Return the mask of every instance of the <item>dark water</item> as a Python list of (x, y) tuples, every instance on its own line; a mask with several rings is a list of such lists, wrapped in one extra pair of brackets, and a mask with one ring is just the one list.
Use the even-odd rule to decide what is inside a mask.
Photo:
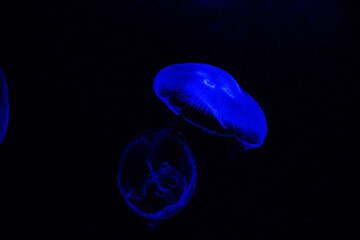
[[(62, 2), (4, 1), (0, 2), (0, 66), (6, 77), (10, 101), (10, 116), (6, 136), (0, 147), (1, 216), (7, 223), (1, 226), (2, 239), (141, 239), (145, 237), (163, 239), (355, 239), (354, 231), (359, 189), (358, 175), (359, 170), (357, 140), (356, 97), (359, 93), (359, 38), (355, 35), (359, 28), (359, 8), (354, 1), (244, 1), (240, 0), (146, 1), (103, 1)], [(133, 212), (126, 204), (116, 183), (120, 157), (126, 145), (140, 133), (151, 128), (160, 128), (177, 121), (177, 117), (156, 96), (153, 90), (153, 80), (158, 71), (169, 65), (183, 62), (199, 62), (213, 65), (230, 72), (242, 88), (258, 102), (267, 117), (268, 134), (262, 147), (238, 154), (234, 151), (241, 148), (232, 141), (207, 134), (181, 121), (174, 125), (185, 136), (194, 155), (197, 167), (197, 184), (193, 195), (187, 206), (172, 218), (161, 221), (154, 229), (148, 226), (149, 221)]]

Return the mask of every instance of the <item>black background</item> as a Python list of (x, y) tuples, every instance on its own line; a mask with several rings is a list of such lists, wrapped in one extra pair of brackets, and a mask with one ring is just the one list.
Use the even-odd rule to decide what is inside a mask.
[[(355, 113), (359, 110), (354, 98), (359, 92), (359, 41), (358, 37), (359, 8), (350, 1), (330, 0), (265, 1), (221, 0), (163, 1), (116, 1), (104, 0), (62, 2), (2, 1), (0, 5), (0, 64), (7, 81), (10, 100), (10, 119), (6, 137), (0, 148), (1, 176), (1, 217), (7, 222), (1, 226), (1, 239), (141, 239), (145, 237), (203, 239), (356, 239), (352, 233), (358, 213), (355, 208), (359, 201), (358, 151)], [(194, 154), (197, 165), (198, 181), (193, 197), (185, 208), (172, 218), (163, 221), (154, 229), (147, 226), (148, 221), (135, 214), (126, 205), (118, 188), (116, 177), (119, 158), (125, 146), (144, 130), (161, 127), (176, 120), (175, 115), (156, 97), (152, 88), (153, 80), (158, 71), (169, 65), (184, 62), (199, 62), (218, 66), (233, 75), (243, 89), (259, 103), (267, 118), (268, 134), (263, 146), (231, 159), (227, 154), (231, 140), (205, 134), (185, 124), (180, 128)]]

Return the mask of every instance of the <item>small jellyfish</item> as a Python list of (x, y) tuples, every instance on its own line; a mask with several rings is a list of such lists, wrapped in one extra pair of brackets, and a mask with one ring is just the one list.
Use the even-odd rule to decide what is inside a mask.
[(5, 136), (6, 131), (8, 123), (9, 117), (9, 102), (8, 91), (6, 83), (5, 78), (1, 69), (0, 70), (0, 144), (1, 144)]
[(138, 136), (135, 140), (127, 145), (120, 159), (120, 165), (118, 173), (118, 182), (120, 190), (128, 206), (138, 214), (152, 220), (159, 220), (171, 217), (181, 210), (189, 201), (194, 191), (196, 183), (196, 170), (194, 158), (190, 150), (187, 146), (184, 138), (181, 134), (169, 128), (163, 129), (153, 129), (146, 131)]
[(267, 126), (265, 117), (263, 111), (254, 99), (241, 88), (236, 81), (230, 74), (223, 70), (211, 65), (195, 63), (174, 64), (163, 69), (156, 75), (153, 86), (156, 94), (170, 109), (178, 115), (183, 116), (185, 120), (206, 131), (224, 136), (235, 136), (243, 145), (245, 149), (258, 147), (262, 145), (267, 133)]

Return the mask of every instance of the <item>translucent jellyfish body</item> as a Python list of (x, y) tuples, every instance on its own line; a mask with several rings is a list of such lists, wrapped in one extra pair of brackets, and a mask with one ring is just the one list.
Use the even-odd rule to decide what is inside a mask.
[(267, 126), (265, 117), (263, 111), (254, 99), (241, 88), (233, 77), (225, 71), (211, 65), (195, 63), (185, 63), (172, 65), (165, 68), (160, 71), (155, 78), (153, 86), (156, 94), (170, 109), (178, 115), (182, 115), (187, 121), (209, 132), (227, 136), (234, 136), (243, 144), (245, 148), (251, 148), (258, 147), (262, 145), (267, 133)]
[(144, 217), (154, 220), (159, 220), (171, 217), (181, 210), (189, 201), (194, 191), (196, 183), (196, 170), (194, 158), (182, 135), (174, 130), (166, 128), (161, 130), (157, 129), (149, 130), (139, 135), (136, 140), (127, 145), (120, 159), (120, 167), (118, 173), (118, 183), (122, 194), (126, 202), (132, 210)]
[(9, 117), (9, 102), (8, 91), (6, 83), (5, 78), (0, 68), (0, 144), (1, 144), (5, 136), (6, 131), (8, 123)]

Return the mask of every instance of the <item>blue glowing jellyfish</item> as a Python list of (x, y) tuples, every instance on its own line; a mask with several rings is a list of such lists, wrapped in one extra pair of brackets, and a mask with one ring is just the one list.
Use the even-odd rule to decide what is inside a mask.
[(118, 183), (122, 194), (126, 202), (133, 211), (146, 218), (154, 220), (159, 220), (171, 217), (181, 210), (189, 201), (194, 191), (196, 183), (196, 170), (194, 158), (182, 135), (174, 130), (166, 128), (164, 129), (151, 129), (139, 135), (136, 140), (128, 144), (123, 153), (120, 160), (120, 167), (118, 173)]
[(1, 144), (5, 136), (6, 131), (8, 123), (9, 115), (9, 102), (8, 91), (6, 83), (5, 78), (0, 68), (0, 144)]
[(154, 89), (157, 96), (174, 112), (178, 115), (182, 115), (185, 120), (206, 131), (225, 136), (235, 136), (239, 141), (243, 143), (244, 148), (251, 148), (258, 147), (262, 145), (267, 133), (267, 126), (265, 117), (262, 110), (255, 100), (242, 89), (231, 75), (225, 71), (211, 65), (195, 63), (185, 63), (172, 65), (165, 68), (160, 71), (155, 78), (154, 83)]

